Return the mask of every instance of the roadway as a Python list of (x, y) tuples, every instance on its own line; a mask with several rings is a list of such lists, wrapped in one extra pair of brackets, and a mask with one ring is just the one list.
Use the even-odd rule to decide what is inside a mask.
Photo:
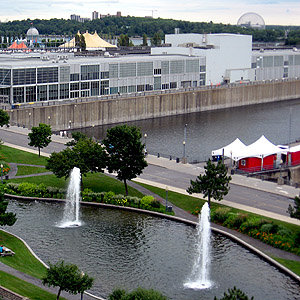
[[(240, 175), (232, 175), (233, 179), (230, 185), (230, 191), (224, 198), (223, 203), (233, 206), (238, 205), (238, 207), (253, 208), (253, 212), (260, 210), (285, 216), (288, 216), (287, 209), (289, 204), (293, 204), (293, 198), (299, 194), (299, 189), (285, 186), (280, 187), (273, 183), (263, 182), (259, 180), (245, 177)], [(151, 183), (164, 188), (167, 186), (171, 190), (184, 192), (190, 184), (190, 179), (195, 180), (198, 175), (204, 172), (203, 165), (193, 165), (177, 163), (166, 159), (149, 156), (147, 159), (149, 165), (145, 169), (143, 173), (138, 177), (136, 181)], [(29, 130), (25, 128), (14, 127), (6, 128), (0, 128), (0, 139), (7, 144), (15, 145), (19, 147), (28, 149), (37, 153), (35, 148), (28, 146), (28, 134)], [(63, 144), (69, 140), (53, 135), (51, 143), (47, 147), (42, 149), (43, 155), (48, 155), (55, 151), (58, 152), (67, 147)]]

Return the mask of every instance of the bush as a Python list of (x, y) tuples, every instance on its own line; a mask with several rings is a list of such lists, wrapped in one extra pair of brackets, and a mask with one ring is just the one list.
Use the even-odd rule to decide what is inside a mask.
[(255, 299), (253, 297), (249, 298), (248, 297), (244, 292), (239, 289), (237, 289), (234, 285), (234, 288), (232, 289), (228, 289), (228, 294), (226, 293), (225, 292), (223, 297), (219, 299), (216, 297), (215, 296), (214, 300), (251, 300)]
[(294, 242), (296, 247), (300, 247), (300, 231), (296, 233)]
[(266, 220), (258, 218), (251, 218), (246, 221), (242, 223), (239, 229), (239, 231), (243, 233), (247, 233), (252, 230), (256, 229), (258, 230), (264, 224), (269, 223)]
[(109, 300), (167, 300), (167, 297), (166, 297), (159, 292), (152, 289), (146, 290), (148, 289), (138, 288), (129, 293), (122, 289), (118, 289), (114, 291), (113, 292), (113, 293), (109, 295)]
[(271, 223), (266, 223), (268, 224), (263, 224), (260, 229), (262, 232), (271, 233), (277, 233), (278, 229), (278, 225)]
[(211, 215), (211, 219), (214, 223), (215, 222), (223, 224), (228, 217), (231, 210), (230, 208), (226, 208), (220, 207), (213, 211), (212, 211)]
[(300, 197), (296, 196), (294, 199), (294, 206), (293, 208), (290, 204), (287, 211), (290, 215), (291, 218), (295, 218), (300, 219)]
[(230, 214), (228, 218), (227, 218), (223, 224), (225, 226), (229, 228), (238, 229), (240, 228), (241, 224), (247, 220), (248, 215), (246, 214)]
[(154, 202), (154, 197), (152, 196), (144, 196), (140, 201), (140, 207), (144, 209), (151, 209), (152, 205), (153, 200)]

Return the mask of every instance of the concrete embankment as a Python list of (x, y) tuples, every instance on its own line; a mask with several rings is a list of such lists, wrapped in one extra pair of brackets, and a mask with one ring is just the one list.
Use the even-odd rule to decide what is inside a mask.
[(54, 131), (117, 123), (175, 115), (249, 105), (269, 102), (282, 101), (300, 98), (300, 80), (291, 80), (273, 81), (261, 83), (255, 83), (239, 85), (222, 86), (213, 88), (208, 87), (186, 91), (177, 90), (165, 92), (158, 91), (157, 93), (145, 94), (138, 93), (133, 96), (117, 95), (109, 98), (105, 97), (101, 97), (92, 99), (79, 99), (67, 103), (56, 101), (54, 105), (49, 105), (38, 106), (34, 104), (31, 106), (28, 105), (23, 108), (9, 110), (11, 124), (28, 127), (36, 126), (40, 123), (45, 123), (50, 125)]

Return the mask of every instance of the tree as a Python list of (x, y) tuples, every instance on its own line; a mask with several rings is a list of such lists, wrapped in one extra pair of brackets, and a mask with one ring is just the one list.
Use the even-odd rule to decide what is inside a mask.
[(130, 180), (141, 174), (143, 170), (147, 165), (147, 161), (146, 163), (143, 150), (145, 145), (141, 143), (141, 132), (136, 126), (119, 125), (107, 130), (107, 135), (103, 142), (106, 148), (106, 150), (109, 156), (108, 161), (108, 170), (110, 173), (116, 171), (118, 180), (123, 181), (125, 186), (125, 192), (127, 196), (128, 194), (127, 180)]
[(76, 145), (77, 142), (81, 139), (86, 139), (87, 137), (84, 133), (80, 132), (72, 132), (72, 136), (73, 140), (70, 141), (65, 144), (67, 146), (72, 146)]
[(197, 193), (203, 193), (204, 197), (208, 197), (208, 204), (210, 207), (210, 201), (212, 196), (216, 200), (221, 201), (223, 197), (228, 194), (229, 189), (229, 183), (232, 177), (227, 175), (227, 171), (225, 165), (220, 160), (216, 165), (209, 159), (205, 167), (205, 174), (203, 175), (200, 174), (195, 181), (192, 180), (190, 181), (191, 185), (187, 190), (188, 194)]
[(58, 300), (62, 291), (65, 291), (69, 293), (74, 294), (82, 293), (86, 290), (91, 288), (93, 284), (94, 279), (85, 274), (80, 271), (76, 265), (72, 264), (65, 264), (63, 260), (53, 265), (51, 263), (46, 272), (46, 276), (42, 278), (43, 285), (58, 287), (59, 288), (56, 300)]
[(0, 109), (0, 126), (3, 127), (4, 125), (8, 125), (9, 123), (10, 118), (7, 112), (6, 112), (2, 109)]
[(30, 141), (28, 144), (29, 146), (38, 147), (39, 153), (39, 157), (40, 155), (40, 149), (48, 146), (51, 141), (51, 134), (52, 134), (51, 130), (51, 126), (46, 124), (40, 123), (38, 127), (32, 127), (31, 131), (32, 132), (28, 134)]
[(255, 297), (248, 298), (248, 297), (244, 292), (239, 289), (237, 289), (234, 285), (233, 289), (228, 289), (228, 292), (229, 294), (224, 293), (224, 295), (223, 297), (219, 299), (216, 297), (214, 297), (214, 300), (253, 300), (254, 298)]
[(290, 203), (287, 211), (288, 212), (291, 218), (293, 218), (300, 219), (300, 197), (298, 196), (297, 195), (294, 199), (294, 206), (293, 208), (291, 204)]
[(134, 300), (138, 299), (151, 300), (167, 300), (167, 297), (163, 295), (158, 291), (151, 289), (148, 290), (143, 288), (138, 288), (130, 292), (126, 292), (125, 290), (121, 289), (117, 289), (112, 292), (109, 296), (108, 300)]
[(70, 172), (74, 167), (78, 167), (82, 175), (85, 176), (89, 172), (104, 172), (103, 168), (106, 168), (107, 160), (107, 155), (104, 147), (91, 139), (92, 138), (83, 137), (79, 138), (72, 148), (69, 147), (65, 149), (58, 153), (53, 152), (47, 161), (46, 165), (46, 169), (50, 170), (59, 178), (63, 177), (68, 178)]
[(146, 36), (145, 32), (142, 37), (143, 39), (142, 46), (148, 46), (147, 34)]
[(162, 41), (162, 40), (161, 36), (159, 32), (156, 32), (151, 40), (151, 44), (154, 46), (160, 46)]
[(8, 212), (7, 214), (6, 210), (8, 205), (8, 201), (5, 201), (4, 198), (4, 193), (2, 192), (0, 192), (0, 225), (3, 226), (7, 225), (10, 226), (14, 225), (17, 219), (15, 214), (11, 212)]
[(85, 38), (82, 33), (80, 36), (79, 44), (79, 48), (80, 46), (81, 51), (85, 51), (86, 49), (86, 43)]

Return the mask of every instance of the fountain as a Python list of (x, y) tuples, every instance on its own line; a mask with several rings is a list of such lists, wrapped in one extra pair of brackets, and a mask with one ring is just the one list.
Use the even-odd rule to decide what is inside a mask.
[(210, 209), (207, 202), (202, 207), (201, 213), (199, 216), (199, 223), (197, 227), (197, 250), (195, 259), (191, 274), (188, 282), (184, 284), (184, 287), (194, 289), (207, 289), (211, 287), (213, 283), (209, 280), (210, 262), (210, 240), (211, 236), (210, 223)]
[(79, 212), (80, 190), (80, 186), (81, 178), (80, 169), (76, 167), (74, 167), (70, 175), (70, 180), (67, 191), (66, 203), (65, 205), (63, 219), (59, 225), (59, 227), (63, 228), (70, 227), (74, 227), (81, 226), (81, 222), (79, 219)]

